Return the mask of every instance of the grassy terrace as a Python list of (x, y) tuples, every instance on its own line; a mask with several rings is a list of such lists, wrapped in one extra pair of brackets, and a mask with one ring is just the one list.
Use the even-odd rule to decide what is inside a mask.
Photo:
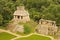
[(3, 32), (1, 33), (0, 34), (0, 40), (10, 40), (16, 36)]
[(36, 35), (32, 35), (32, 36), (21, 38), (15, 40), (52, 40), (50, 38), (42, 36)]

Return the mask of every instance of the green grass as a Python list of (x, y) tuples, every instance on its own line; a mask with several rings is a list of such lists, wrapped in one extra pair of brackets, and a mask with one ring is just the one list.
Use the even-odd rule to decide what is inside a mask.
[(15, 37), (16, 37), (16, 36), (3, 32), (1, 33), (0, 34), (0, 40), (10, 40)]
[(15, 40), (52, 40), (50, 38), (42, 36), (36, 35), (32, 35), (32, 36), (21, 38)]

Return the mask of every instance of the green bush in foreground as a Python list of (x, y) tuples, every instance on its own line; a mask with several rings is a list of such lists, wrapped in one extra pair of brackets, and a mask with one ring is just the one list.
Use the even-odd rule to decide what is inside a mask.
[(20, 22), (19, 25), (23, 25), (24, 27), (24, 34), (29, 34), (34, 32), (35, 30), (36, 25), (37, 27), (37, 23), (32, 20), (31, 21), (24, 23)]
[(27, 24), (25, 24), (24, 27), (24, 34), (29, 34), (31, 31), (31, 29), (29, 25)]

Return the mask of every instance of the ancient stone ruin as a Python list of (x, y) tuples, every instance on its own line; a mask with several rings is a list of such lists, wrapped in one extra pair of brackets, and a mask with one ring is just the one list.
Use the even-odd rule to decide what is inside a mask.
[(58, 33), (57, 31), (56, 36), (57, 40), (60, 40), (60, 26), (58, 29)]
[(17, 24), (20, 22), (25, 22), (30, 21), (29, 15), (28, 11), (26, 11), (24, 6), (20, 6), (16, 8), (18, 9), (14, 12), (13, 16), (15, 17), (12, 19), (12, 23), (9, 23), (8, 26), (8, 30), (10, 30), (14, 32), (18, 32), (16, 31), (21, 32), (23, 33), (24, 32), (24, 28), (23, 25), (21, 25)]
[(57, 29), (56, 22), (54, 21), (48, 20), (40, 19), (39, 23), (37, 27), (36, 32), (41, 34), (48, 35), (48, 34), (53, 35), (57, 32), (58, 28)]
[(11, 31), (16, 32), (18, 32), (16, 31), (23, 33), (24, 32), (24, 28), (23, 25), (16, 25), (16, 28), (15, 26), (13, 30)]
[(14, 13), (13, 16), (15, 17), (13, 18), (14, 22), (25, 22), (30, 21), (29, 15), (28, 11), (26, 11), (24, 6), (21, 6), (17, 7), (17, 9)]
[(59, 32), (55, 35), (57, 36), (57, 40), (60, 40), (60, 32)]

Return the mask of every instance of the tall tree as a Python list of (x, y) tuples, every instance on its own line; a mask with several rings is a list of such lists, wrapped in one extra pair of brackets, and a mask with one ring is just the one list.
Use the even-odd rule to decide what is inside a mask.
[(42, 15), (45, 15), (41, 17), (45, 18), (43, 19), (48, 19), (53, 20), (57, 22), (57, 25), (60, 25), (60, 5), (50, 5), (49, 7), (44, 10)]

